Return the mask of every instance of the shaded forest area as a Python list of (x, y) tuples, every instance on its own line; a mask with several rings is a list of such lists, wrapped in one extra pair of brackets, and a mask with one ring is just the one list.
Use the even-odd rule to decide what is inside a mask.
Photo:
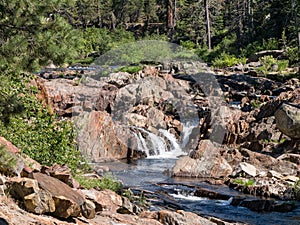
[(196, 0), (105, 0), (47, 0), (40, 2), (29, 0), (5, 0), (0, 2), (0, 43), (1, 47), (0, 66), (11, 65), (27, 70), (36, 70), (41, 65), (49, 64), (49, 59), (57, 65), (61, 65), (84, 59), (91, 54), (100, 55), (112, 48), (134, 40), (149, 39), (167, 40), (181, 45), (194, 51), (207, 62), (211, 62), (217, 57), (224, 56), (247, 57), (257, 51), (273, 49), (281, 49), (285, 51), (285, 55), (291, 66), (298, 61), (298, 41), (299, 19), (300, 13), (298, 0)]

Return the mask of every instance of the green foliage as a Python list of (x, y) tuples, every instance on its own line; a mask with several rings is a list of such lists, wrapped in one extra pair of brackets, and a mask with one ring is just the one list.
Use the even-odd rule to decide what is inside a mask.
[(263, 38), (262, 46), (262, 50), (274, 50), (279, 49), (279, 45), (278, 40), (277, 40), (274, 38), (270, 38), (266, 40), (264, 39)]
[(74, 177), (79, 183), (81, 186), (87, 189), (97, 188), (102, 190), (107, 189), (109, 189), (116, 192), (120, 190), (122, 187), (122, 183), (116, 180), (112, 176), (108, 175), (105, 176), (100, 178), (100, 179), (95, 178), (85, 177), (82, 175), (78, 175)]
[(127, 198), (132, 202), (140, 206), (150, 206), (150, 203), (146, 200), (148, 199), (144, 196), (143, 192), (139, 192), (141, 193), (139, 195), (135, 195), (128, 187), (128, 189), (122, 190), (122, 194), (121, 195)]
[(102, 29), (101, 29), (93, 27), (91, 28), (87, 28), (83, 30), (84, 48), (84, 55), (87, 55), (91, 53), (96, 53), (96, 56), (99, 56), (112, 49), (122, 45), (128, 43), (135, 41), (135, 40), (132, 33), (124, 30), (125, 29), (118, 29), (112, 32), (111, 32), (104, 28)]
[(188, 40), (186, 41), (180, 41), (180, 45), (185, 48), (191, 50), (193, 50), (195, 47), (195, 45), (192, 41)]
[(138, 72), (142, 70), (143, 68), (142, 66), (138, 65), (136, 66), (125, 66), (119, 69), (119, 71), (123, 72), (127, 72), (131, 74), (137, 73)]
[(298, 51), (298, 47), (288, 47), (287, 50), (286, 54), (288, 58), (289, 62), (291, 62), (291, 64), (294, 64), (298, 62), (299, 60)]
[(69, 121), (60, 119), (41, 103), (36, 98), (37, 91), (35, 87), (30, 87), (29, 83), (32, 78), (31, 75), (14, 73), (11, 71), (7, 71), (2, 73), (12, 78), (4, 83), (0, 83), (0, 92), (9, 94), (7, 96), (15, 96), (15, 101), (24, 109), (18, 113), (10, 114), (8, 116), (9, 120), (0, 121), (0, 135), (15, 144), (21, 151), (42, 164), (47, 165), (51, 165), (55, 163), (62, 164), (67, 164), (73, 171), (77, 168), (82, 158), (79, 151), (77, 149), (74, 141), (73, 124)]
[(271, 38), (267, 40), (263, 39), (262, 41), (255, 41), (251, 43), (249, 43), (246, 47), (242, 49), (242, 55), (247, 56), (247, 57), (252, 55), (255, 53), (265, 50), (275, 50), (280, 49), (279, 46), (278, 40), (275, 39), (275, 38)]
[(258, 99), (255, 99), (251, 101), (251, 105), (255, 108), (260, 108), (263, 103)]
[(240, 58), (242, 59), (237, 58), (233, 55), (227, 54), (229, 53), (222, 52), (220, 56), (216, 58), (212, 61), (212, 65), (215, 67), (220, 68), (224, 68), (233, 66), (238, 64), (241, 63), (245, 64), (246, 60), (245, 58)]
[(12, 170), (16, 167), (17, 163), (17, 159), (7, 150), (5, 146), (0, 146), (0, 168), (3, 170)]
[(299, 180), (295, 182), (293, 187), (295, 198), (298, 200), (300, 200), (300, 180)]
[[(277, 72), (282, 73), (288, 66), (288, 60), (278, 60), (276, 59), (272, 56), (265, 56), (260, 58), (260, 63), (261, 61), (262, 66), (258, 68), (258, 71), (262, 73), (263, 75), (267, 75), (268, 72)], [(276, 66), (277, 66), (277, 69), (274, 71), (273, 67)]]
[(242, 185), (246, 187), (255, 185), (255, 181), (250, 179), (251, 180), (245, 179), (247, 180), (239, 178), (234, 180), (233, 179), (233, 183)]
[(73, 29), (66, 19), (57, 13), (54, 20), (48, 20), (49, 14), (63, 9), (68, 6), (72, 6), (73, 2), (72, 0), (65, 0), (57, 1), (47, 0), (45, 1), (5, 0), (0, 3), (1, 12), (0, 15), (0, 32), (1, 36), (0, 40), (1, 44), (0, 51), (0, 62), (3, 64), (12, 65), (21, 69), (33, 71), (37, 70), (40, 65), (45, 65), (50, 60), (59, 65), (72, 60), (78, 56), (78, 50), (81, 44), (81, 38), (77, 31)]

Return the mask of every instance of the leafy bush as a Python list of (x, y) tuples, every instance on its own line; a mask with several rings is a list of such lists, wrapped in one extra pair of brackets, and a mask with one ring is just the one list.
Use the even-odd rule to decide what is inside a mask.
[(122, 183), (116, 180), (112, 176), (108, 175), (105, 176), (100, 179), (94, 178), (88, 178), (81, 175), (78, 175), (74, 178), (78, 181), (81, 186), (87, 189), (98, 188), (102, 190), (107, 189), (109, 189), (116, 192), (120, 190), (122, 187)]
[(289, 61), (293, 64), (297, 62), (298, 62), (299, 59), (298, 54), (298, 47), (295, 47), (291, 48), (287, 48), (287, 52), (286, 54), (288, 58)]
[[(42, 164), (51, 165), (55, 163), (62, 164), (67, 164), (74, 172), (82, 158), (80, 153), (76, 148), (74, 140), (73, 126), (70, 121), (60, 119), (36, 98), (37, 90), (35, 86), (30, 86), (29, 83), (33, 77), (25, 73), (21, 74), (15, 73), (11, 71), (2, 72), (2, 76), (6, 75), (9, 79), (4, 82), (4, 79), (0, 81), (0, 93), (5, 93), (9, 96), (14, 96), (15, 103), (12, 104), (11, 108), (17, 106), (23, 109), (12, 113), (6, 111), (7, 115), (1, 113), (0, 130), (0, 135), (6, 138), (19, 148), (22, 152), (28, 155)], [(8, 100), (1, 98), (0, 102), (5, 102)]]
[(143, 68), (142, 66), (138, 65), (136, 66), (125, 66), (119, 69), (119, 71), (123, 72), (127, 72), (131, 74), (136, 73), (142, 70)]
[(195, 43), (194, 43), (191, 41), (190, 40), (184, 41), (181, 40), (180, 42), (180, 46), (181, 46), (187, 49), (192, 50), (195, 48)]
[(274, 38), (270, 38), (266, 40), (264, 39), (263, 38), (262, 49), (265, 50), (275, 50), (279, 48), (279, 44), (277, 40)]
[(224, 68), (236, 65), (236, 64), (241, 63), (245, 64), (245, 60), (246, 61), (243, 57), (242, 59), (237, 58), (233, 55), (227, 54), (229, 53), (222, 52), (222, 54), (218, 57), (214, 59), (212, 63), (214, 67), (220, 68)]
[(300, 180), (299, 180), (295, 182), (294, 185), (293, 189), (295, 197), (297, 200), (300, 200)]
[[(272, 56), (265, 56), (260, 58), (260, 63), (261, 61), (262, 66), (258, 68), (258, 71), (262, 73), (263, 75), (267, 75), (268, 72), (272, 72), (278, 71), (280, 73), (285, 70), (288, 66), (288, 60), (278, 60), (276, 59)], [(277, 65), (277, 69), (273, 70), (273, 66), (274, 66)]]

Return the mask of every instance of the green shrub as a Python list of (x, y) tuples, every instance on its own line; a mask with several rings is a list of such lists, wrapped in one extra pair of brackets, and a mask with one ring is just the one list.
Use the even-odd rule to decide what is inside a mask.
[(239, 63), (245, 64), (246, 61), (245, 58), (240, 58), (242, 59), (237, 58), (233, 55), (227, 54), (229, 53), (222, 52), (222, 54), (218, 57), (213, 60), (212, 63), (213, 66), (219, 68), (224, 68), (233, 66), (238, 64)]
[(295, 182), (293, 188), (294, 194), (296, 199), (299, 200), (300, 200), (300, 180), (299, 180)]
[(107, 189), (109, 189), (116, 192), (120, 190), (122, 187), (122, 183), (111, 176), (109, 175), (107, 175), (103, 177), (100, 178), (102, 179), (84, 177), (83, 175), (79, 175), (75, 176), (75, 178), (79, 183), (81, 186), (87, 189), (97, 188), (102, 190)]
[(246, 180), (239, 178), (240, 179), (235, 179), (233, 182), (233, 183), (242, 185), (246, 187), (255, 185), (255, 181), (253, 180), (247, 180), (246, 178)]
[(180, 46), (181, 46), (187, 49), (192, 50), (195, 48), (195, 43), (194, 43), (191, 41), (190, 40), (184, 41), (181, 40), (180, 42)]
[(276, 72), (272, 70), (273, 65), (275, 65), (279, 66), (278, 67), (277, 71), (280, 73), (281, 73), (288, 67), (289, 61), (287, 60), (278, 60), (273, 57), (274, 56), (267, 56), (269, 55), (262, 57), (261, 56), (260, 61), (262, 65), (262, 66), (258, 68), (258, 71), (262, 73), (263, 75), (267, 75), (268, 72)]
[(298, 47), (291, 47), (293, 48), (288, 47), (287, 49), (287, 53), (286, 54), (288, 58), (289, 62), (291, 62), (293, 64), (297, 62), (298, 62), (299, 59), (298, 54)]
[(278, 40), (277, 40), (274, 38), (270, 38), (266, 40), (264, 39), (263, 38), (262, 49), (265, 50), (275, 50), (279, 48), (279, 45)]
[(131, 74), (136, 73), (142, 70), (143, 68), (143, 67), (139, 65), (137, 66), (125, 66), (119, 69), (118, 71), (125, 72), (127, 72)]
[[(11, 71), (6, 71), (2, 73), (2, 75), (8, 77), (4, 83), (4, 76), (0, 83), (0, 93), (5, 93), (11, 99), (10, 95), (15, 97), (11, 107), (11, 111), (1, 109), (0, 131), (0, 135), (4, 137), (18, 147), (21, 151), (42, 164), (47, 165), (51, 165), (55, 163), (62, 164), (67, 164), (73, 171), (78, 167), (79, 163), (82, 159), (80, 152), (77, 150), (74, 139), (73, 124), (67, 120), (60, 119), (54, 114), (46, 106), (39, 102), (36, 96), (38, 90), (34, 87), (30, 87), (29, 83), (33, 77), (25, 73), (21, 74), (15, 73)], [(7, 99), (1, 97), (0, 102), (7, 102)], [(14, 106), (17, 109), (13, 110)]]

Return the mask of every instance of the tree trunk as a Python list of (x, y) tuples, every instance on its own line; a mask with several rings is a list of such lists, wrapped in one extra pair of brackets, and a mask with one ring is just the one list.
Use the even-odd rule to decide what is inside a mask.
[(172, 41), (174, 37), (175, 22), (176, 8), (176, 0), (175, 0), (173, 4), (173, 0), (167, 0), (167, 24), (169, 35), (170, 40)]
[(252, 0), (248, 0), (247, 4), (248, 24), (248, 42), (251, 42), (252, 40), (252, 29), (253, 24), (252, 9)]
[(209, 0), (204, 0), (205, 13), (206, 23), (206, 30), (207, 42), (208, 50), (211, 50), (211, 31), (210, 22), (209, 7)]
[(98, 21), (98, 25), (100, 29), (102, 26), (102, 20), (101, 9), (101, 5), (100, 0), (98, 0), (97, 3), (97, 7)]

